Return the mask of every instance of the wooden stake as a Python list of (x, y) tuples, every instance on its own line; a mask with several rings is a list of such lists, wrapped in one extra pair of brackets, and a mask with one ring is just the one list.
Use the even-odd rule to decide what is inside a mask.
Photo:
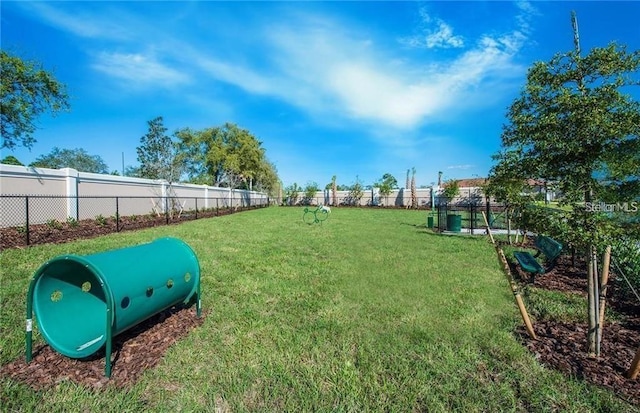
[(599, 315), (600, 339), (601, 341), (602, 331), (604, 326), (605, 308), (607, 289), (608, 280), (609, 276), (610, 265), (611, 251), (611, 246), (607, 246), (604, 254), (603, 261), (603, 265), (601, 278), (600, 282), (599, 309)]
[(628, 379), (635, 380), (640, 372), (640, 349), (639, 349), (636, 354), (629, 370), (626, 376)]
[(492, 243), (493, 244), (495, 245), (495, 241), (492, 235), (491, 231), (486, 215), (484, 211), (481, 211), (487, 230), (489, 236)]
[(600, 355), (600, 346), (602, 331), (600, 323), (599, 325), (600, 303), (600, 279), (598, 275), (597, 251), (594, 245), (592, 250), (593, 280), (593, 298), (594, 310), (595, 338), (595, 354), (598, 358)]
[(504, 271), (513, 293), (515, 299), (523, 320), (525, 324), (527, 331), (531, 338), (537, 339), (532, 324), (521, 296), (511, 274), (508, 263), (505, 256), (503, 251), (500, 247), (496, 246), (496, 250)]

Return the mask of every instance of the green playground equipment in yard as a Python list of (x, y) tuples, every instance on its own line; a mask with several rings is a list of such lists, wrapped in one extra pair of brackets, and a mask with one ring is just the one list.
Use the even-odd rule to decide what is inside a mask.
[(316, 223), (321, 223), (325, 221), (328, 217), (330, 210), (329, 208), (322, 205), (319, 205), (314, 209), (305, 206), (303, 213), (303, 220), (305, 223), (310, 225)]
[(180, 239), (167, 237), (145, 244), (85, 256), (73, 255), (64, 255), (56, 257), (42, 265), (33, 276), (28, 290), (26, 330), (26, 362), (32, 361), (32, 326), (34, 313), (39, 330), (46, 342), (56, 351), (70, 358), (85, 358), (94, 354), (105, 346), (105, 376), (111, 377), (111, 354), (113, 337), (166, 309), (181, 303), (186, 305), (196, 299), (197, 317), (201, 316), (200, 277), (200, 266), (194, 251)]

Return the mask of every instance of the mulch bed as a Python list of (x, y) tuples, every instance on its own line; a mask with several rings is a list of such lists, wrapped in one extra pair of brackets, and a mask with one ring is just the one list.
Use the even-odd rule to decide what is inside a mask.
[[(27, 233), (25, 227), (12, 227), (0, 228), (0, 250), (12, 248), (23, 248), (29, 245), (46, 244), (57, 244), (64, 243), (79, 239), (87, 239), (118, 232), (161, 226), (169, 224), (176, 224), (196, 219), (196, 215), (192, 213), (186, 213), (179, 216), (172, 216), (168, 221), (165, 215), (155, 216), (123, 216), (116, 222), (115, 218), (111, 217), (101, 220), (87, 219), (71, 223), (67, 222), (53, 221), (47, 224), (35, 224), (29, 226), (28, 243), (27, 242)], [(237, 209), (226, 208), (215, 211), (206, 211), (198, 212), (197, 219), (228, 215), (245, 209)]]
[[(633, 380), (625, 378), (636, 353), (640, 348), (640, 303), (621, 299), (621, 295), (618, 290), (621, 283), (612, 271), (609, 280), (606, 305), (620, 315), (620, 319), (615, 322), (605, 323), (601, 343), (601, 352), (598, 358), (589, 357), (587, 350), (588, 323), (568, 323), (546, 320), (536, 320), (533, 327), (538, 340), (531, 339), (524, 327), (518, 329), (517, 334), (523, 343), (541, 363), (568, 376), (577, 378), (610, 390), (629, 403), (640, 405), (640, 377)], [(582, 295), (585, 300), (585, 319), (587, 310), (587, 283), (586, 264), (579, 260), (574, 267), (570, 256), (562, 256), (554, 268), (546, 274), (537, 276), (531, 285), (540, 288)], [(511, 269), (513, 274), (523, 283), (531, 283), (531, 279), (514, 264)]]
[(203, 324), (203, 316), (197, 318), (195, 307), (189, 308), (172, 308), (158, 314), (113, 338), (112, 370), (111, 379), (105, 378), (105, 357), (104, 349), (87, 359), (74, 359), (63, 356), (45, 344), (34, 349), (34, 359), (28, 364), (23, 356), (0, 368), (0, 376), (6, 376), (24, 383), (37, 390), (50, 388), (63, 381), (68, 380), (87, 387), (97, 389), (110, 385), (120, 388), (131, 387), (147, 369), (152, 368), (158, 364), (169, 347), (185, 336), (194, 328)]

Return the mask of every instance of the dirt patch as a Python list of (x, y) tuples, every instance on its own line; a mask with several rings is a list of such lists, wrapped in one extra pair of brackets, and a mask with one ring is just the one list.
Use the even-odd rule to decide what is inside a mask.
[(112, 366), (111, 380), (105, 377), (105, 356), (104, 349), (87, 359), (72, 359), (55, 352), (48, 344), (34, 348), (34, 359), (29, 363), (22, 357), (0, 368), (0, 374), (24, 383), (36, 390), (50, 388), (63, 381), (67, 380), (96, 389), (102, 388), (108, 384), (120, 388), (131, 387), (146, 370), (155, 366), (161, 361), (167, 349), (189, 333), (194, 328), (203, 323), (203, 316), (197, 318), (195, 307), (184, 309), (172, 308), (158, 314), (117, 336), (113, 339)]

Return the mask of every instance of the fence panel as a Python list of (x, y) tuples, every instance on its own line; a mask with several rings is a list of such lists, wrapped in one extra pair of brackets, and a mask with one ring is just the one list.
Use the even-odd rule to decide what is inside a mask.
[(269, 197), (249, 197), (239, 193), (232, 198), (168, 197), (119, 197), (103, 196), (99, 197), (79, 196), (74, 197), (46, 196), (0, 195), (0, 249), (45, 242), (56, 242), (75, 238), (73, 234), (87, 233), (95, 235), (123, 230), (140, 228), (194, 219), (210, 217), (269, 205)]

